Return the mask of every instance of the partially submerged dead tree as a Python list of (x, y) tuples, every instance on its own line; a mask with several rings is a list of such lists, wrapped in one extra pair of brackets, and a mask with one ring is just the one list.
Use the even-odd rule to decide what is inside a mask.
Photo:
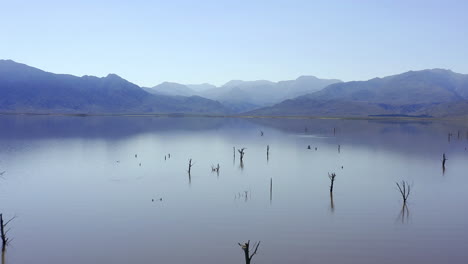
[(212, 170), (212, 172), (216, 172), (219, 176), (219, 171), (220, 167), (219, 162), (216, 167), (213, 165), (211, 166)]
[(11, 229), (7, 227), (8, 225), (15, 217), (14, 217), (9, 220), (5, 222), (4, 222), (3, 218), (3, 214), (0, 214), (0, 235), (2, 242), (2, 251), (5, 251), (7, 245), (9, 244), (10, 240), (7, 236), (7, 235), (10, 230)]
[(407, 182), (403, 180), (401, 183), (396, 182), (396, 184), (400, 193), (402, 196), (403, 200), (403, 204), (406, 205), (406, 202), (410, 194), (410, 186)]
[(330, 193), (334, 192), (333, 191), (334, 183), (336, 175), (335, 173), (328, 173), (328, 175), (331, 181), (330, 189)]
[(243, 158), (245, 153), (245, 149), (247, 148), (241, 148), (243, 149), (238, 149), (238, 151), (240, 155), (240, 161), (243, 162)]
[(446, 157), (446, 154), (444, 153), (443, 152), (442, 166), (444, 170), (445, 169), (445, 165), (447, 159), (448, 160)]
[(189, 159), (189, 164), (188, 171), (189, 177), (191, 174), (191, 169), (194, 164), (193, 162), (192, 164), (192, 159)]
[(245, 258), (245, 262), (246, 264), (250, 264), (252, 259), (257, 252), (258, 248), (260, 244), (260, 241), (253, 244), (255, 245), (252, 246), (253, 252), (254, 253), (250, 254), (250, 240), (247, 241), (247, 242), (243, 244), (239, 243), (238, 244), (242, 249), (244, 252)]

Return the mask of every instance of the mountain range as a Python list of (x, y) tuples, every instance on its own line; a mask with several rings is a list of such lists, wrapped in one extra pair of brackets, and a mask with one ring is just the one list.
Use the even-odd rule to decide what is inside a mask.
[(177, 113), (204, 114), (224, 114), (230, 111), (219, 102), (196, 96), (185, 97), (179, 96), (154, 95), (114, 74), (110, 74), (102, 78), (91, 76), (78, 77), (71, 75), (50, 73), (22, 64), (7, 60), (0, 60), (0, 111), (5, 112), (52, 113), (85, 113), (89, 114), (98, 113)]
[(468, 75), (456, 73), (449, 70), (439, 69), (412, 71), (383, 78), (376, 78), (366, 81), (356, 81), (332, 84), (317, 92), (301, 96), (290, 100), (286, 100), (273, 106), (259, 109), (249, 112), (250, 115), (257, 115), (274, 116), (278, 115), (287, 116), (370, 116), (411, 116), (434, 117), (468, 116)]
[(302, 76), (294, 80), (274, 82), (264, 80), (254, 81), (233, 80), (219, 87), (209, 84), (182, 84), (165, 82), (151, 88), (140, 87), (112, 73), (104, 77), (84, 76), (80, 77), (64, 74), (55, 74), (9, 60), (0, 60), (0, 113), (60, 113), (111, 114), (188, 114), (274, 116), (318, 116), (341, 117), (396, 116), (442, 117), (468, 117), (468, 75), (456, 73), (449, 70), (435, 69), (407, 72), (382, 78), (376, 78), (365, 81), (344, 82), (334, 79), (322, 79), (312, 76)]
[(263, 80), (252, 81), (232, 80), (219, 87), (210, 84), (196, 85), (186, 85), (175, 83), (165, 82), (151, 88), (144, 89), (150, 93), (168, 95), (190, 96), (197, 95), (206, 98), (218, 101), (230, 108), (233, 112), (237, 113), (275, 104), (298, 96), (318, 91), (331, 84), (341, 82), (340, 80), (330, 79), (322, 79), (312, 76), (302, 76), (294, 80), (274, 82)]

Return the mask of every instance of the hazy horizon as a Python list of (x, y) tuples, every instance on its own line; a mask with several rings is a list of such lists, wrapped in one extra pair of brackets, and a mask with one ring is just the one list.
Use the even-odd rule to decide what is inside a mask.
[(131, 3), (82, 1), (73, 3), (63, 3), (59, 1), (19, 1), (3, 3), (0, 33), (6, 40), (0, 42), (0, 58), (9, 59), (51, 72), (78, 75), (105, 76), (109, 73), (114, 73), (143, 87), (152, 87), (165, 81), (186, 84), (210, 83), (219, 86), (231, 80), (291, 80), (303, 75), (346, 81), (371, 79), (413, 70), (441, 68), (463, 73), (468, 73), (468, 63), (460, 56), (468, 44), (467, 29), (461, 26), (468, 23), (464, 12), (468, 7), (468, 2), (446, 1), (381, 1), (360, 1), (358, 5), (353, 1), (293, 1), (227, 2), (209, 1), (193, 3), (189, 1), (154, 2), (136, 1)]
[(184, 85), (188, 86), (197, 85), (212, 85), (217, 87), (215, 88), (219, 88), (228, 83), (232, 81), (252, 82), (259, 81), (266, 81), (274, 83), (285, 81), (290, 81), (295, 80), (302, 77), (313, 77), (321, 79), (339, 80), (343, 82), (362, 81), (366, 81), (371, 80), (377, 78), (382, 78), (395, 75), (401, 74), (409, 71), (413, 71), (438, 70), (446, 70), (461, 74), (468, 74), (468, 73), (458, 72), (454, 71), (450, 69), (438, 68), (412, 69), (404, 72), (393, 73), (388, 75), (382, 76), (375, 76), (368, 79), (361, 80), (353, 79), (345, 81), (339, 78), (323, 78), (319, 76), (311, 74), (303, 74), (291, 79), (274, 80), (260, 79), (254, 79), (248, 80), (242, 79), (229, 79), (227, 82), (217, 85), (212, 82), (208, 80), (198, 83), (182, 83), (174, 81), (168, 80), (163, 80), (162, 82), (149, 86), (142, 86), (137, 83), (133, 82), (124, 76), (112, 72), (99, 76), (90, 74), (78, 75), (62, 72), (53, 72), (47, 71), (43, 69), (35, 67), (34, 65), (30, 65), (17, 61), (7, 58), (0, 58), (0, 60), (11, 61), (38, 69), (44, 71), (54, 74), (63, 74), (77, 76), (75, 77), (94, 76), (99, 78), (103, 78), (109, 75), (115, 74), (122, 78), (139, 86), (145, 88), (152, 88), (161, 84), (166, 83), (175, 83)]

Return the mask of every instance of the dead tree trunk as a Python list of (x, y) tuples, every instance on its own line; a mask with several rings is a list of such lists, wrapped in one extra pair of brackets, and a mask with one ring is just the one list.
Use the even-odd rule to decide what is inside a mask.
[(444, 152), (442, 162), (442, 166), (445, 170), (445, 166), (446, 160), (448, 160), (446, 157), (445, 153)]
[(0, 214), (0, 232), (2, 243), (2, 251), (4, 251), (6, 247), (8, 240), (6, 236), (5, 229), (5, 225), (4, 223), (2, 214)]
[(244, 252), (245, 262), (246, 264), (250, 264), (252, 259), (254, 255), (256, 255), (258, 248), (260, 244), (260, 241), (254, 244), (252, 248), (254, 250), (252, 254), (250, 254), (250, 240), (247, 240), (249, 241), (243, 244), (239, 243), (238, 244), (242, 249)]
[(336, 175), (335, 173), (331, 173), (331, 174), (329, 173), (328, 175), (331, 181), (330, 189), (330, 193), (334, 192), (333, 191), (334, 183)]
[(189, 164), (188, 171), (189, 177), (191, 174), (191, 169), (194, 164), (192, 163), (192, 159), (189, 159)]
[(9, 242), (9, 237), (8, 239), (7, 235), (10, 229), (8, 228), (7, 230), (7, 225), (16, 217), (14, 217), (9, 220), (5, 222), (4, 222), (2, 213), (1, 215), (0, 213), (0, 235), (2, 242), (2, 251), (5, 251), (6, 247), (7, 246)]
[(403, 204), (406, 205), (406, 202), (410, 194), (410, 186), (406, 181), (402, 181), (401, 183), (396, 182), (396, 184), (403, 199)]
[(241, 148), (243, 149), (238, 149), (238, 151), (240, 154), (240, 162), (243, 162), (243, 158), (245, 153), (245, 149), (247, 148)]

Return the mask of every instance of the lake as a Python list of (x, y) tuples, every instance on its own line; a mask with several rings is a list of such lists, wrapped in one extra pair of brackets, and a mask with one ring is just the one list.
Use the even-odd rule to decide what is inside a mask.
[[(420, 120), (412, 121), (315, 119), (278, 119), (125, 117), (8, 116), (0, 116), (0, 184), (0, 209), (5, 221), (16, 216), (9, 224), (11, 242), (4, 254), (3, 263), (70, 263), (165, 263), (244, 264), (243, 252), (237, 243), (262, 241), (252, 263), (319, 263), (324, 264), (365, 263), (467, 263), (468, 259), (468, 150), (468, 124), (461, 122)], [(395, 183), (404, 180), (411, 184), (411, 192), (405, 208)], [(328, 173), (336, 173), (333, 196), (330, 195)], [(243, 164), (239, 163), (239, 153), (232, 148), (246, 148)], [(442, 153), (447, 155), (446, 171), (442, 170)], [(220, 167), (219, 173), (212, 172), (211, 165)], [(189, 158), (194, 164), (188, 175)]]

